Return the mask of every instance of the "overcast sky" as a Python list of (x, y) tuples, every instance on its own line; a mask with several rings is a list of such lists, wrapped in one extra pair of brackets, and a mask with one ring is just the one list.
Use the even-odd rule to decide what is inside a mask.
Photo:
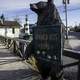
[[(5, 9), (9, 10), (14, 9), (27, 8), (25, 7), (29, 8), (29, 4), (32, 3), (38, 2), (41, 1), (48, 1), (46, 0), (0, 0), (0, 9), (3, 10), (7, 10)], [(71, 6), (73, 4), (80, 4), (80, 0), (70, 0), (70, 2)], [(62, 0), (54, 0), (57, 5), (62, 5)]]
[[(33, 3), (41, 1), (48, 1), (46, 0), (0, 0), (0, 16), (3, 12), (4, 14), (7, 19), (12, 18), (12, 19), (17, 16), (18, 18), (19, 16), (20, 20), (23, 20), (25, 15), (27, 14), (29, 18), (29, 21), (32, 23), (34, 23), (35, 20), (35, 23), (37, 19), (36, 14), (35, 14), (29, 10), (28, 10), (30, 6), (29, 7), (30, 3)], [(68, 6), (68, 25), (72, 25), (80, 23), (80, 0), (70, 0), (70, 4)], [(65, 13), (63, 12), (64, 10), (63, 3), (62, 5), (62, 0), (54, 0), (55, 2), (56, 7), (57, 5), (58, 10), (63, 21), (65, 24)]]

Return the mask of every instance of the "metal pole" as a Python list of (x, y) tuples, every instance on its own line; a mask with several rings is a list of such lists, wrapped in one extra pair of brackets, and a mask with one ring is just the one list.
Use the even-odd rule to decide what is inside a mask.
[(68, 26), (67, 15), (67, 0), (65, 0), (65, 12), (66, 24), (66, 39), (68, 39)]

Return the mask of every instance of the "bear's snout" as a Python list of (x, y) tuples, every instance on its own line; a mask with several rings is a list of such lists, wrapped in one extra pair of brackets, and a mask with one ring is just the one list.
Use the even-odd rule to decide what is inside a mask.
[(34, 4), (30, 4), (30, 8), (33, 9), (38, 9), (38, 7)]

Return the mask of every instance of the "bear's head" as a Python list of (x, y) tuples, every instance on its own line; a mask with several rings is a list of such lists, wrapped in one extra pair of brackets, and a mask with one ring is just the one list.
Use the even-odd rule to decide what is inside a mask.
[(41, 2), (30, 4), (30, 9), (38, 14), (42, 12), (47, 5), (47, 2), (45, 2), (41, 1)]
[(37, 24), (40, 25), (51, 25), (56, 24), (60, 22), (61, 22), (61, 20), (59, 14), (55, 5), (53, 1), (54, 0), (48, 0), (47, 2), (43, 2), (43, 1), (36, 3), (30, 4), (30, 9), (38, 14)]

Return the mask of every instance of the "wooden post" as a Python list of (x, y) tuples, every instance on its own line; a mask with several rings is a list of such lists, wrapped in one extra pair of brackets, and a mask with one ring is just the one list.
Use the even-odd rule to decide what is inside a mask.
[(20, 42), (19, 42), (19, 47), (22, 54), (21, 58), (22, 57), (24, 59), (25, 59), (24, 50), (24, 43)]
[(16, 53), (16, 43), (17, 42), (13, 41), (13, 52)]
[(5, 46), (6, 44), (7, 39), (5, 37), (4, 40)]
[(80, 80), (80, 61), (79, 59), (78, 69), (78, 73), (77, 80)]
[(11, 42), (11, 40), (10, 39), (6, 40), (8, 41), (7, 44), (8, 49)]

